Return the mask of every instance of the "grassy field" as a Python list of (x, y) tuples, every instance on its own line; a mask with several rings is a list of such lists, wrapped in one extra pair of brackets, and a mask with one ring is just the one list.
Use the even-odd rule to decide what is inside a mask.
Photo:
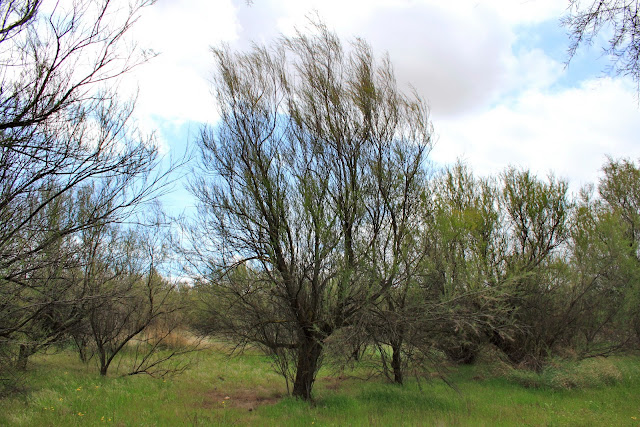
[(122, 426), (229, 425), (428, 425), (581, 425), (631, 426), (640, 424), (640, 357), (631, 357), (587, 360), (581, 363), (555, 365), (539, 375), (486, 364), (452, 369), (448, 377), (455, 389), (440, 379), (410, 383), (402, 387), (387, 382), (382, 378), (359, 379), (325, 369), (319, 374), (315, 389), (315, 403), (311, 404), (286, 397), (285, 382), (271, 370), (269, 359), (257, 353), (249, 353), (229, 359), (219, 348), (199, 352), (193, 367), (179, 376), (164, 380), (144, 376), (100, 378), (94, 366), (82, 365), (71, 351), (35, 357), (25, 377), (26, 390), (0, 401), (0, 425), (49, 426), (96, 425), (108, 424)]

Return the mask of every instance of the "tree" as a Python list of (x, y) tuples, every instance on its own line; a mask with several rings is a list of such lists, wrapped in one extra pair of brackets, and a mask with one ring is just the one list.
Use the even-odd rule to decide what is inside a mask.
[[(21, 370), (26, 369), (28, 358), (41, 349), (64, 338), (65, 334), (80, 320), (81, 312), (73, 301), (74, 288), (77, 283), (77, 260), (72, 239), (68, 237), (60, 239), (48, 246), (35, 257), (29, 259), (24, 267), (30, 273), (20, 284), (6, 283), (2, 294), (0, 321), (6, 325), (14, 324), (20, 320), (24, 322), (14, 337), (19, 346), (16, 361), (16, 367)], [(68, 222), (75, 215), (74, 208), (75, 197), (69, 196), (60, 197), (40, 211), (34, 223), (41, 227), (41, 233), (53, 233), (60, 228), (60, 224)], [(49, 196), (52, 190), (41, 190), (35, 197), (40, 200)], [(30, 310), (24, 306), (38, 308), (34, 310)]]
[[(181, 308), (177, 303), (175, 286), (162, 278), (158, 271), (163, 261), (163, 248), (158, 246), (151, 235), (160, 231), (154, 228), (150, 233), (139, 230), (120, 230), (116, 227), (106, 225), (92, 228), (90, 233), (85, 234), (83, 244), (87, 255), (83, 265), (84, 320), (88, 325), (88, 339), (98, 360), (101, 375), (105, 376), (112, 363), (127, 346), (135, 353), (133, 367), (127, 374), (145, 373), (154, 375), (163, 364), (178, 355), (194, 349), (185, 349), (158, 356), (163, 341), (178, 325), (170, 325), (163, 335), (151, 340), (144, 339), (142, 334), (160, 322), (166, 323)], [(171, 370), (164, 369), (158, 372), (165, 374)]]
[[(386, 291), (378, 298), (374, 298), (355, 325), (366, 333), (356, 333), (355, 336), (369, 336), (381, 351), (383, 366), (387, 366), (384, 350), (387, 344), (391, 350), (391, 368), (394, 382), (402, 384), (404, 380), (405, 362), (403, 354), (410, 357), (412, 344), (411, 323), (415, 314), (410, 302), (415, 295), (425, 256), (423, 233), (424, 226), (423, 205), (425, 201), (426, 173), (423, 162), (429, 148), (428, 144), (413, 144), (402, 138), (396, 139), (374, 133), (371, 135), (369, 167), (363, 172), (371, 177), (371, 186), (363, 202), (366, 210), (360, 227), (372, 230), (362, 265), (357, 268), (361, 269), (366, 280), (379, 284)], [(355, 354), (360, 346), (356, 343)]]
[(640, 166), (628, 159), (622, 159), (616, 160), (609, 158), (603, 167), (604, 175), (599, 182), (598, 191), (601, 199), (605, 202), (608, 212), (605, 218), (611, 218), (614, 222), (614, 230), (618, 233), (611, 233), (611, 239), (613, 243), (609, 245), (616, 259), (616, 274), (610, 276), (615, 282), (615, 289), (623, 296), (625, 313), (622, 324), (632, 324), (636, 334), (640, 340), (640, 312), (638, 303), (640, 298)]
[(486, 338), (487, 329), (503, 334), (509, 326), (508, 315), (502, 304), (505, 294), (503, 287), (504, 271), (504, 255), (506, 251), (507, 239), (504, 232), (504, 216), (499, 199), (499, 190), (493, 179), (477, 179), (466, 165), (458, 163), (445, 170), (443, 174), (432, 182), (433, 204), (428, 230), (428, 255), (426, 287), (431, 294), (430, 298), (442, 304), (450, 302), (452, 314), (441, 320), (439, 327), (434, 330), (434, 338), (437, 342), (436, 346), (442, 350), (454, 361), (460, 363), (472, 363)]
[[(566, 323), (574, 330), (571, 344), (578, 354), (585, 357), (597, 355), (606, 355), (619, 350), (628, 348), (637, 332), (638, 306), (638, 281), (640, 277), (640, 266), (635, 255), (635, 246), (629, 238), (628, 229), (620, 213), (611, 209), (603, 199), (593, 197), (593, 185), (582, 190), (575, 216), (570, 239), (571, 261), (571, 276), (572, 286), (568, 288), (569, 300), (566, 311)], [(601, 183), (601, 190), (614, 183)]]
[[(384, 178), (392, 178), (392, 185), (414, 187), (424, 160), (432, 137), (425, 104), (416, 96), (406, 96), (397, 89), (389, 59), (376, 62), (367, 43), (357, 39), (346, 51), (337, 37), (321, 24), (314, 25), (315, 34), (283, 38), (270, 49), (256, 46), (250, 53), (238, 54), (223, 48), (214, 50), (217, 66), (215, 85), (221, 120), (215, 129), (205, 129), (199, 141), (201, 152), (199, 173), (192, 182), (192, 191), (199, 200), (199, 219), (191, 231), (197, 246), (192, 249), (193, 264), (200, 267), (198, 279), (210, 287), (219, 300), (213, 307), (214, 329), (241, 343), (256, 343), (269, 350), (293, 384), (292, 395), (308, 400), (322, 359), (324, 343), (334, 332), (351, 324), (363, 308), (382, 299), (401, 276), (402, 249), (410, 233), (400, 221), (412, 221), (399, 215), (396, 196)], [(377, 264), (385, 274), (370, 274)], [(390, 205), (398, 216), (391, 220)], [(403, 189), (400, 198), (413, 194)], [(381, 247), (388, 251), (380, 258)]]
[[(640, 168), (628, 159), (614, 160), (609, 157), (603, 168), (604, 176), (600, 181), (598, 188), (600, 196), (614, 212), (618, 214), (626, 228), (626, 237), (630, 240), (631, 244), (640, 245)], [(637, 255), (639, 260), (640, 260), (640, 255)]]
[[(0, 212), (3, 224), (0, 234), (0, 270), (4, 280), (12, 280), (25, 272), (19, 266), (22, 261), (42, 250), (57, 239), (91, 225), (103, 218), (86, 217), (84, 223), (66, 222), (57, 233), (43, 234), (32, 223), (39, 212), (49, 204), (71, 192), (83, 183), (100, 182), (103, 202), (112, 206), (109, 211), (99, 210), (103, 215), (126, 215), (126, 209), (147, 196), (152, 187), (145, 179), (157, 164), (157, 151), (152, 141), (141, 136), (131, 121), (132, 103), (118, 103), (113, 89), (107, 88), (103, 83), (117, 78), (143, 59), (138, 49), (124, 51), (125, 34), (134, 22), (141, 8), (150, 2), (144, 1), (133, 4), (120, 22), (110, 20), (118, 15), (113, 1), (105, 0), (98, 3), (76, 0), (67, 7), (57, 5), (48, 17), (38, 13), (42, 1), (3, 2), (4, 29), (0, 29), (3, 60), (2, 94), (0, 98), (0, 130), (2, 134)], [(43, 188), (55, 188), (46, 199), (34, 199), (31, 195)], [(11, 18), (19, 12), (25, 15), (15, 21)]]
[[(132, 118), (134, 102), (120, 102), (115, 94), (119, 77), (151, 56), (130, 43), (126, 36), (144, 6), (152, 4), (153, 0), (136, 0), (123, 7), (114, 0), (57, 2), (40, 0), (17, 0), (0, 3), (0, 139), (0, 320), (0, 336), (3, 353), (11, 350), (22, 333), (32, 328), (44, 314), (59, 302), (62, 292), (55, 295), (50, 292), (61, 280), (62, 264), (54, 262), (55, 249), (68, 245), (74, 234), (104, 222), (123, 221), (139, 206), (158, 192), (166, 175), (159, 171), (158, 151), (152, 137), (141, 135)], [(80, 188), (87, 185), (94, 187), (100, 201), (95, 210), (83, 216), (67, 215), (46, 223), (47, 213), (65, 202), (73, 203)], [(34, 295), (49, 295), (33, 301)]]
[(638, 26), (638, 14), (640, 10), (640, 6), (636, 0), (591, 0), (587, 1), (575, 0), (569, 0), (569, 14), (562, 19), (562, 24), (568, 28), (570, 37), (569, 54), (569, 61), (573, 58), (580, 46), (593, 44), (595, 37), (604, 30), (610, 30), (611, 35), (608, 41), (608, 46), (603, 47), (603, 52), (611, 57), (613, 71), (618, 74), (631, 76), (636, 83), (640, 84), (640, 26)]
[(508, 340), (498, 334), (493, 334), (492, 341), (516, 363), (525, 363), (539, 369), (566, 326), (565, 319), (559, 316), (560, 311), (558, 306), (563, 304), (562, 294), (564, 286), (562, 250), (569, 236), (569, 221), (572, 205), (567, 193), (568, 183), (550, 176), (547, 182), (539, 180), (528, 171), (522, 171), (511, 168), (502, 174), (502, 192), (501, 203), (505, 213), (505, 223), (508, 242), (502, 284), (509, 296), (507, 302), (511, 306), (517, 330)]

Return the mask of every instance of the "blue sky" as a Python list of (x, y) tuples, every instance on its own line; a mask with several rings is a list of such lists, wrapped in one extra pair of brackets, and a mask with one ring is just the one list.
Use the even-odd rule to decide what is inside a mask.
[[(295, 26), (305, 28), (305, 16), (316, 10), (326, 23), (345, 39), (361, 36), (370, 42), (376, 53), (389, 52), (400, 86), (412, 84), (429, 103), (437, 141), (430, 158), (437, 164), (448, 164), (462, 158), (480, 175), (497, 174), (509, 165), (530, 169), (541, 177), (551, 173), (569, 180), (574, 191), (584, 184), (597, 181), (605, 156), (640, 158), (640, 107), (634, 83), (627, 78), (606, 75), (608, 60), (597, 45), (580, 49), (569, 65), (565, 67), (568, 38), (559, 21), (567, 5), (563, 0), (459, 0), (452, 2), (437, 0), (254, 0), (251, 6), (244, 0), (161, 0), (145, 11), (133, 34), (143, 47), (151, 47), (162, 54), (130, 76), (130, 86), (139, 88), (137, 117), (144, 129), (156, 130), (164, 151), (171, 153), (181, 152), (188, 141), (193, 142), (202, 123), (216, 123), (216, 109), (208, 81), (214, 66), (208, 47), (225, 42), (237, 49), (247, 49), (252, 42), (267, 43), (281, 33), (290, 34)], [(182, 190), (166, 200), (173, 212), (191, 203)]]

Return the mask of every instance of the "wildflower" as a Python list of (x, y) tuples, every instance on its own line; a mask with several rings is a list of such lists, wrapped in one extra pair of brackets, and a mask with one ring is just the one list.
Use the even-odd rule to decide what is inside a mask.
[(78, 416), (82, 417), (82, 416), (86, 415), (81, 412), (78, 412)]
[(637, 420), (637, 417), (633, 416), (632, 415), (631, 419), (636, 420)]
[(63, 398), (61, 397), (60, 396), (59, 401), (63, 401)]
[(101, 386), (98, 385), (96, 385), (95, 388), (97, 389)]
[(76, 391), (79, 391), (83, 388), (81, 386), (77, 388)]

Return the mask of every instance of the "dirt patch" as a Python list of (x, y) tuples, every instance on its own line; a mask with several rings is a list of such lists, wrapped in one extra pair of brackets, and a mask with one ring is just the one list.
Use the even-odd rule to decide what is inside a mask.
[(208, 409), (241, 408), (252, 411), (261, 406), (275, 404), (281, 400), (282, 394), (271, 391), (263, 390), (259, 389), (252, 389), (236, 390), (228, 394), (222, 390), (215, 389), (207, 392), (202, 402), (202, 406)]

